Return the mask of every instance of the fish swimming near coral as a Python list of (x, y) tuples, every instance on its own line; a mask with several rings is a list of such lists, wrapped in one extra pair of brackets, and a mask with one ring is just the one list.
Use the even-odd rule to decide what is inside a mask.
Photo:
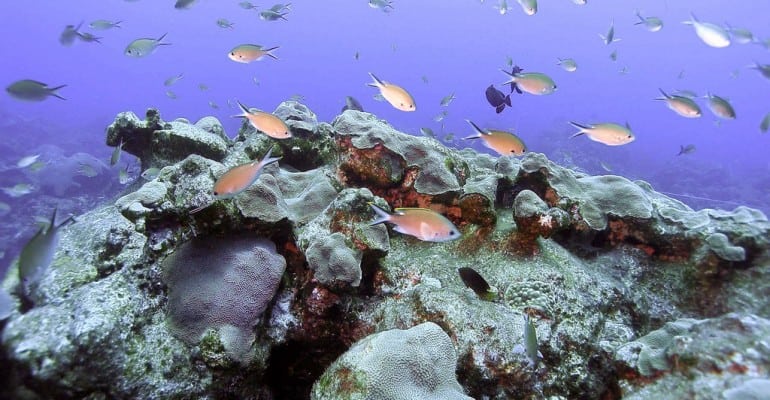
[(56, 221), (57, 209), (54, 209), (49, 226), (40, 228), (36, 234), (27, 242), (21, 251), (18, 262), (19, 276), (21, 283), (22, 294), (26, 299), (31, 301), (30, 296), (45, 271), (50, 265), (53, 260), (59, 238), (59, 230), (68, 223), (74, 222), (72, 215), (57, 225)]
[(444, 242), (454, 240), (460, 238), (461, 234), (452, 222), (442, 215), (429, 209), (421, 208), (396, 208), (393, 214), (391, 214), (373, 204), (369, 204), (378, 217), (375, 221), (371, 222), (370, 225), (374, 225), (386, 222), (394, 225), (394, 231), (412, 236), (424, 241), (437, 242)]
[(271, 157), (273, 147), (271, 147), (261, 161), (252, 161), (232, 168), (226, 172), (215, 182), (212, 194), (217, 199), (225, 199), (234, 197), (248, 188), (259, 178), (266, 166), (279, 161), (282, 157)]
[(484, 300), (492, 301), (497, 298), (497, 293), (479, 273), (472, 268), (466, 267), (462, 267), (457, 270), (461, 279), (466, 286), (475, 292), (478, 297)]
[(466, 120), (473, 128), (477, 135), (465, 137), (464, 140), (475, 139), (481, 139), (485, 146), (493, 150), (501, 155), (512, 155), (517, 156), (522, 155), (526, 152), (526, 147), (521, 139), (512, 133), (498, 130), (483, 130), (471, 121), (470, 120)]
[(244, 118), (248, 120), (251, 126), (258, 130), (275, 139), (287, 139), (292, 137), (291, 131), (284, 121), (272, 114), (261, 111), (252, 111), (239, 101), (237, 102), (243, 114), (233, 116), (237, 118)]
[(494, 87), (494, 85), (490, 85), (485, 91), (485, 95), (488, 102), (491, 106), (495, 108), (497, 114), (501, 113), (505, 109), (506, 105), (509, 107), (511, 106), (511, 102), (510, 95), (505, 95), (499, 90)]
[(593, 141), (599, 142), (609, 146), (617, 146), (627, 144), (635, 140), (635, 138), (628, 125), (624, 126), (612, 123), (603, 123), (584, 125), (569, 121), (569, 124), (580, 130), (571, 137), (579, 136), (584, 134)]
[(411, 112), (416, 110), (416, 105), (414, 99), (406, 90), (399, 86), (388, 82), (382, 81), (373, 74), (369, 73), (374, 82), (368, 84), (368, 85), (379, 89), (383, 98), (395, 108), (401, 111)]

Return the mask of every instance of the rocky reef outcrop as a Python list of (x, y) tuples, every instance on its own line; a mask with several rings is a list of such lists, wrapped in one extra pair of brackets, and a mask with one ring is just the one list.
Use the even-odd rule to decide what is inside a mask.
[[(649, 184), (612, 175), (590, 176), (559, 166), (540, 154), (501, 158), (446, 147), (434, 139), (403, 134), (373, 115), (348, 109), (330, 123), (318, 122), (314, 113), (301, 103), (287, 100), (273, 112), (289, 124), (293, 138), (275, 141), (244, 124), (235, 139), (229, 139), (216, 119), (164, 122), (157, 110), (148, 110), (144, 120), (123, 112), (107, 130), (107, 142), (139, 157), (143, 167), (162, 168), (158, 177), (104, 207), (90, 211), (65, 228), (53, 262), (34, 289), (35, 307), (24, 307), (15, 295), (1, 307), (3, 381), (0, 397), (57, 398), (293, 398), (378, 399), (407, 398), (412, 391), (425, 398), (678, 398), (696, 393), (699, 398), (736, 398), (768, 386), (770, 319), (770, 223), (761, 212), (747, 208), (694, 211), (682, 203), (654, 191)], [(370, 203), (386, 208), (423, 207), (443, 214), (462, 231), (461, 239), (442, 243), (422, 242), (381, 225), (369, 226), (374, 217)], [(213, 184), (228, 168), (263, 157), (270, 147), (281, 162), (268, 166), (258, 180), (235, 198), (217, 200), (212, 193)], [(473, 267), (496, 289), (496, 296), (481, 298), (463, 284), (456, 270)], [(533, 362), (524, 350), (525, 314), (533, 321), (540, 358)], [(15, 294), (20, 282), (14, 268), (3, 283), (3, 290)], [(377, 369), (384, 361), (391, 371)]]

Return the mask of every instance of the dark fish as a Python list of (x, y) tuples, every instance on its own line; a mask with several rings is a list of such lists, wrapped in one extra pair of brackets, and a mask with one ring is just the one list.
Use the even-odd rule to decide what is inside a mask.
[(680, 145), (680, 150), (677, 156), (685, 154), (689, 154), (695, 151), (696, 150), (696, 146), (692, 144), (689, 144), (685, 146), (684, 145)]
[(363, 108), (359, 102), (354, 98), (350, 96), (346, 96), (346, 103), (343, 107), (341, 111), (342, 112), (346, 111), (347, 110), (354, 110), (362, 112), (364, 111)]
[(490, 105), (495, 108), (497, 114), (501, 113), (504, 109), (506, 105), (510, 107), (511, 105), (510, 95), (505, 95), (499, 90), (494, 87), (494, 85), (490, 85), (485, 92), (486, 98)]
[(496, 294), (484, 278), (477, 272), (473, 268), (463, 267), (458, 269), (458, 272), (462, 280), (466, 286), (474, 291), (481, 299), (488, 300), (493, 300)]
[[(523, 71), (524, 70), (517, 65), (513, 65), (512, 68), (511, 73), (508, 75), (513, 76)], [(510, 82), (511, 92), (512, 94), (515, 90), (518, 94), (522, 94), (522, 93), (521, 89), (517, 86), (515, 82), (511, 81), (513, 82)]]

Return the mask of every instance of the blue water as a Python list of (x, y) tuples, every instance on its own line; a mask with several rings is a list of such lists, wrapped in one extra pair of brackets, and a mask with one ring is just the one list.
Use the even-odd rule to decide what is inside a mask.
[[(58, 177), (65, 172), (56, 163), (76, 152), (87, 152), (106, 162), (112, 149), (104, 145), (105, 128), (119, 112), (131, 110), (142, 116), (147, 107), (157, 107), (166, 121), (182, 116), (192, 121), (211, 114), (219, 118), (232, 138), (241, 124), (227, 101), (237, 99), (250, 106), (272, 111), (280, 102), (298, 94), (322, 121), (330, 122), (342, 107), (346, 94), (356, 97), (367, 111), (377, 114), (401, 131), (419, 135), (419, 127), (430, 127), (441, 137), (452, 132), (456, 139), (473, 134), (465, 119), (487, 128), (514, 130), (533, 152), (542, 152), (557, 162), (595, 174), (606, 173), (600, 163), (610, 166), (613, 173), (650, 182), (656, 189), (692, 197), (677, 197), (694, 207), (731, 208), (743, 203), (770, 213), (770, 134), (760, 134), (759, 122), (770, 109), (770, 81), (746, 66), (754, 62), (770, 63), (770, 51), (757, 44), (736, 44), (720, 49), (707, 46), (696, 36), (692, 27), (682, 24), (691, 11), (702, 21), (750, 29), (760, 39), (770, 38), (770, 1), (684, 0), (637, 1), (593, 0), (581, 7), (568, 0), (542, 0), (537, 15), (526, 16), (515, 1), (509, 1), (510, 12), (500, 16), (493, 1), (455, 0), (394, 1), (390, 14), (369, 7), (366, 0), (294, 1), (286, 21), (260, 21), (257, 11), (240, 9), (236, 0), (199, 0), (190, 10), (175, 10), (173, 0), (76, 0), (61, 2), (26, 0), (5, 3), (0, 31), (0, 83), (4, 87), (19, 79), (35, 79), (53, 86), (68, 85), (58, 93), (68, 100), (50, 98), (42, 102), (23, 102), (0, 93), (1, 164), (0, 187)], [(122, 188), (117, 183), (117, 167), (92, 180), (75, 177), (77, 185), (58, 195), (45, 188), (16, 199), (0, 193), (0, 200), (12, 206), (1, 230), (5, 265), (18, 251), (18, 245), (35, 233), (34, 216), (47, 215), (57, 202), (68, 212), (78, 212), (77, 207), (108, 199)], [(504, 82), (507, 56), (526, 70), (550, 74), (559, 89), (549, 96), (513, 95), (513, 107), (498, 115), (483, 97), (487, 86)], [(656, 99), (659, 87), (669, 92), (682, 89), (728, 97), (738, 113), (737, 119), (718, 123), (701, 98), (702, 118), (681, 118)], [(608, 147), (581, 137), (569, 139), (575, 131), (567, 121), (630, 123), (637, 141), (621, 147)], [(408, 89), (417, 101), (417, 112), (404, 113), (374, 99), (368, 71)], [(231, 48), (244, 43), (277, 46), (278, 61), (269, 58), (249, 64), (237, 64), (226, 57)], [(145, 58), (133, 59), (122, 54), (129, 41), (143, 37), (156, 38), (165, 33), (169, 43)], [(85, 22), (82, 30), (103, 37), (101, 44), (78, 41), (68, 48), (57, 41), (65, 25)], [(39, 176), (10, 169), (21, 156), (40, 153), (49, 163)], [(635, 9), (664, 20), (663, 30), (654, 33), (635, 25)], [(87, 27), (95, 19), (122, 20), (120, 29), (98, 31)], [(576, 59), (579, 70), (570, 74), (556, 64), (557, 57)], [(620, 42), (605, 45), (598, 34), (606, 34), (612, 20)], [(475, 146), (480, 151), (492, 153), (477, 143), (455, 140), (448, 146)], [(677, 157), (680, 145), (696, 144), (696, 152)], [(448, 108), (440, 107), (439, 100), (453, 92), (457, 97)], [(234, 22), (234, 30), (217, 27), (218, 17)], [(163, 81), (182, 72), (185, 77), (169, 88)], [(448, 112), (443, 127), (432, 119), (444, 109)], [(273, 4), (257, 1), (261, 11)], [(178, 99), (167, 98), (166, 90), (174, 91)], [(608, 56), (617, 50), (617, 62)]]

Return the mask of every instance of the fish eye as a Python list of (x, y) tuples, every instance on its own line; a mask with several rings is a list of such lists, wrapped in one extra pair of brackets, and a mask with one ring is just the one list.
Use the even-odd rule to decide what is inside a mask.
[(220, 194), (216, 191), (214, 191), (213, 194), (214, 196), (218, 196)]

